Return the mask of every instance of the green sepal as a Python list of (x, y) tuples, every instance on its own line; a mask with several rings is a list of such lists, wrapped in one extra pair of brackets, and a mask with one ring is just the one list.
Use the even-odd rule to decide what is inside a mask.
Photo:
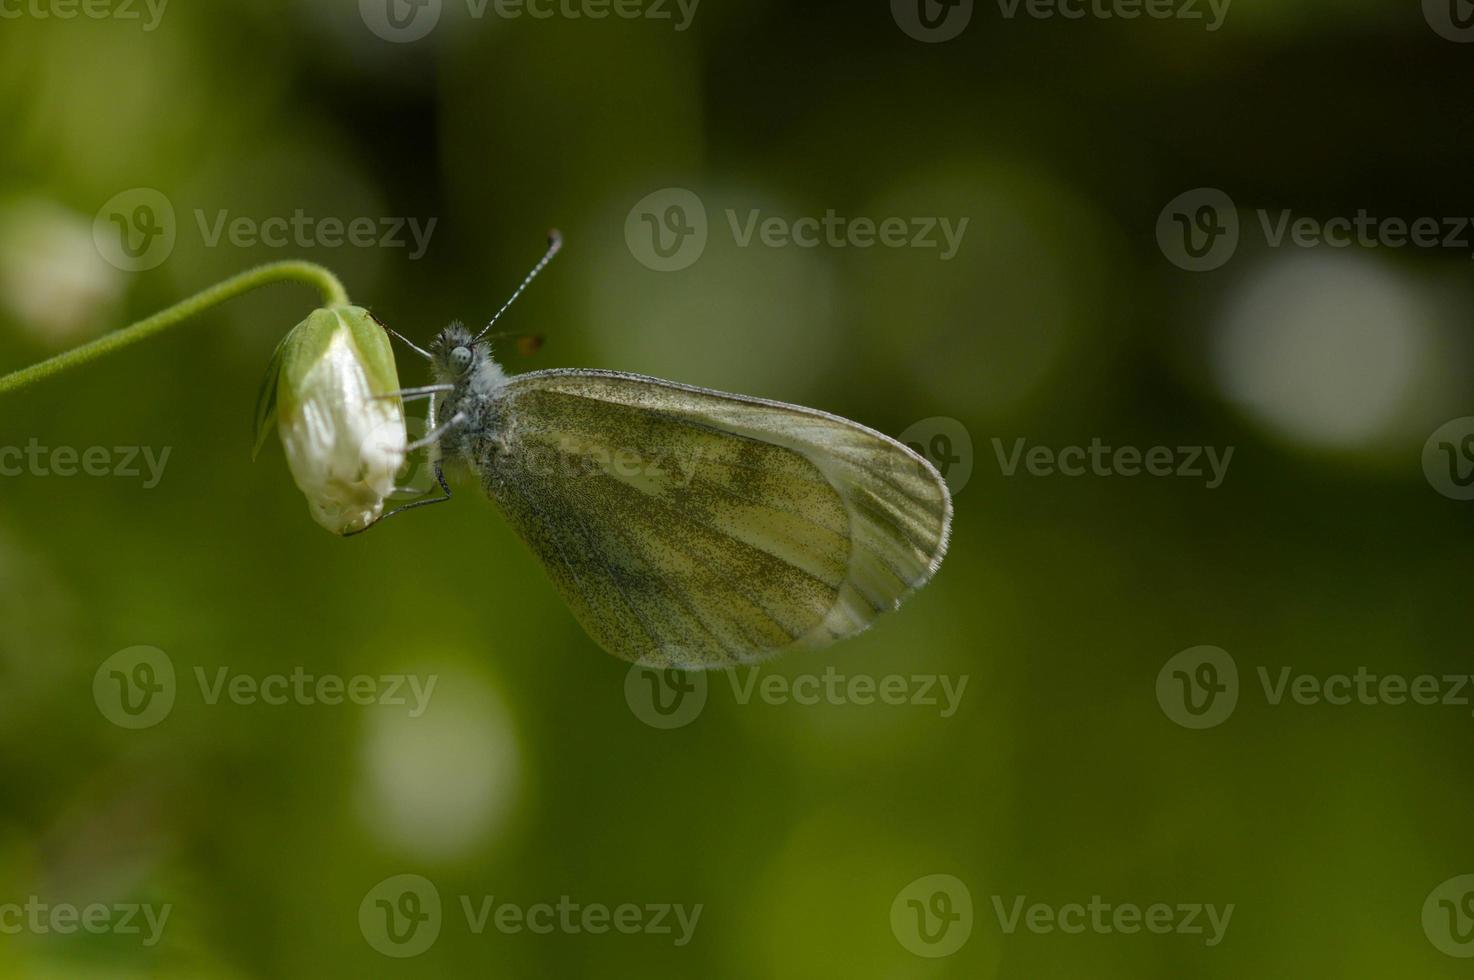
[(321, 308), (314, 311), (288, 334), (283, 342), (280, 385), (277, 395), (277, 415), (289, 415), (295, 411), (299, 402), (298, 395), (303, 389), (306, 376), (318, 362), (329, 347), (340, 324), (337, 316), (332, 310)]
[(389, 335), (382, 325), (365, 309), (358, 307), (341, 307), (336, 310), (348, 326), (366, 371), (371, 390), (377, 395), (384, 395), (399, 391), (401, 387), (397, 373), (397, 367)]
[(266, 373), (259, 388), (255, 411), (252, 450), (252, 460), (256, 459), (276, 424), (276, 408), (282, 360), (287, 343), (290, 337), (290, 333), (277, 344), (272, 356)]
[(365, 309), (353, 305), (317, 309), (288, 333), (278, 345), (261, 388), (256, 407), (253, 458), (258, 454), (278, 418), (296, 410), (306, 376), (322, 357), (339, 331), (346, 328), (364, 369), (372, 395), (396, 393), (400, 387), (392, 348), (387, 332)]

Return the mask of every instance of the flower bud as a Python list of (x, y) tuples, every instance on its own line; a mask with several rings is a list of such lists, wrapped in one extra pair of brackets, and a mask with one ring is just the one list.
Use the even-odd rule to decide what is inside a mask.
[(361, 530), (379, 518), (406, 456), (408, 441), (401, 399), (381, 397), (400, 390), (394, 358), (386, 332), (365, 309), (351, 306), (317, 309), (287, 335), (277, 349), (258, 404), (256, 448), (258, 452), (273, 421), (277, 424), (287, 461), (297, 486), (307, 497), (311, 515), (321, 526), (338, 535)]

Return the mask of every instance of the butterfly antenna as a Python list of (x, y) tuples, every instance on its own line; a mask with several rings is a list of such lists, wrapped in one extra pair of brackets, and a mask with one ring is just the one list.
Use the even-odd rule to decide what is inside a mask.
[(426, 360), (433, 360), (432, 355), (427, 351), (418, 346), (396, 331), (386, 326), (384, 327), (388, 332)]
[(480, 340), (547, 265), (562, 247), (562, 237), (560, 232), (555, 229), (549, 232), (547, 251), (527, 275), (511, 296), (476, 337), (475, 340)]
[(427, 351), (421, 348), (393, 329), (389, 327), (373, 313), (368, 313), (372, 319), (388, 333), (414, 351), (426, 360), (433, 360), (432, 355)]

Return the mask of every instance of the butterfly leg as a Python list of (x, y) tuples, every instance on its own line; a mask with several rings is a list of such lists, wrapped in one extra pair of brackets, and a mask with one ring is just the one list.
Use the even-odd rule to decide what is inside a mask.
[(389, 518), (401, 513), (418, 508), (448, 501), (452, 498), (452, 492), (444, 476), (441, 464), (437, 461), (434, 465), (435, 475), (443, 495), (438, 497), (416, 501), (398, 507), (382, 515), (371, 523), (360, 529), (346, 533), (343, 537), (349, 537), (361, 534), (376, 526)]
[[(435, 458), (433, 465), (435, 476), (444, 496), (411, 502), (395, 508), (359, 530), (347, 533), (345, 537), (361, 534), (385, 520), (400, 513), (421, 507), (445, 502), (451, 499), (452, 493), (444, 476), (441, 461)], [(405, 450), (406, 454), (428, 447), (433, 447), (446, 434), (462, 425), (469, 419), (465, 412), (458, 412), (442, 426), (434, 427), (433, 401), (429, 421), (433, 428), (425, 437), (408, 445)]]
[(374, 396), (375, 400), (397, 398), (406, 401), (427, 397), (432, 397), (437, 394), (453, 391), (455, 386), (447, 384), (403, 389), (399, 391)]
[(458, 412), (445, 423), (435, 428), (424, 437), (406, 446), (406, 453), (414, 452), (435, 444), (448, 433), (464, 424), (470, 418), (463, 412)]

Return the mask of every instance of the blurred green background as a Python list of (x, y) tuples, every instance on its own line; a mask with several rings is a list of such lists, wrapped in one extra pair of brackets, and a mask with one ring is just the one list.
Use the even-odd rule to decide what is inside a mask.
[[(275, 342), (317, 302), (302, 286), (270, 286), (155, 341), (0, 400), (0, 446), (170, 448), (164, 478), (5, 476), (0, 491), (0, 975), (23, 977), (1025, 977), (1464, 976), (1470, 911), (1433, 900), (1440, 883), (1473, 871), (1470, 705), (1273, 703), (1258, 674), (1468, 674), (1470, 503), (1445, 496), (1423, 466), (1434, 430), (1474, 413), (1470, 257), (1474, 247), (1275, 246), (1259, 217), (1468, 217), (1471, 47), (1449, 40), (1436, 3), (1239, 0), (1215, 31), (1192, 19), (1035, 16), (980, 2), (959, 37), (927, 44), (903, 30), (904, 3), (706, 1), (690, 19), (511, 17), (456, 1), (394, 8), (401, 18), (440, 16), (425, 38), (385, 40), (385, 0), (177, 3), (64, 19), (65, 0), (0, 4), (0, 370), (20, 367), (146, 315), (251, 264), (296, 256), (327, 264), (382, 320), (422, 342), (451, 319), (487, 319), (559, 226), (566, 250), (503, 323), (548, 337), (537, 356), (506, 355), (510, 371), (575, 365), (624, 370), (815, 406), (897, 435), (955, 419), (972, 443), (950, 440), (957, 492), (953, 545), (936, 581), (858, 640), (766, 664), (759, 675), (967, 678), (955, 714), (933, 706), (743, 700), (725, 675), (711, 675), (700, 715), (668, 731), (645, 723), (626, 667), (587, 640), (528, 552), (469, 481), (455, 499), (345, 542), (313, 525), (275, 444), (251, 462), (252, 399)], [(933, 249), (740, 246), (726, 215), (819, 216), (969, 219), (955, 259)], [(195, 671), (261, 678), (301, 668), (312, 675), (435, 675), (430, 707), (207, 702)], [(701, 904), (693, 936), (473, 931), (461, 906), (496, 903)], [(1225, 480), (1004, 472), (1016, 442), (1058, 448), (1234, 446)], [(1221, 943), (1202, 935), (1005, 929), (997, 908), (1088, 903), (1235, 906)], [(211, 243), (200, 222), (294, 216), (435, 220), (428, 248)], [(165, 651), (178, 677), (169, 716), (137, 731), (109, 722), (92, 690), (104, 660), (138, 644)], [(405, 873), (432, 881), (443, 905), (438, 939), (411, 959), (380, 955), (358, 913), (382, 881)], [(697, 194), (710, 220), (705, 252), (677, 272), (650, 269), (625, 227), (639, 201), (672, 186)], [(1183, 270), (1157, 238), (1169, 202), (1200, 187), (1228, 194), (1241, 222), (1237, 251), (1209, 271)], [(173, 249), (151, 269), (120, 269), (103, 258), (109, 201), (138, 187), (162, 193), (175, 212)], [(1238, 666), (1237, 708), (1212, 728), (1178, 725), (1168, 660), (1200, 644), (1223, 648)], [(4, 904), (141, 904), (172, 909), (161, 938), (5, 928)], [(950, 956), (920, 956), (904, 890), (937, 873), (965, 885), (973, 920)], [(424, 383), (422, 364), (401, 355), (403, 382)]]

